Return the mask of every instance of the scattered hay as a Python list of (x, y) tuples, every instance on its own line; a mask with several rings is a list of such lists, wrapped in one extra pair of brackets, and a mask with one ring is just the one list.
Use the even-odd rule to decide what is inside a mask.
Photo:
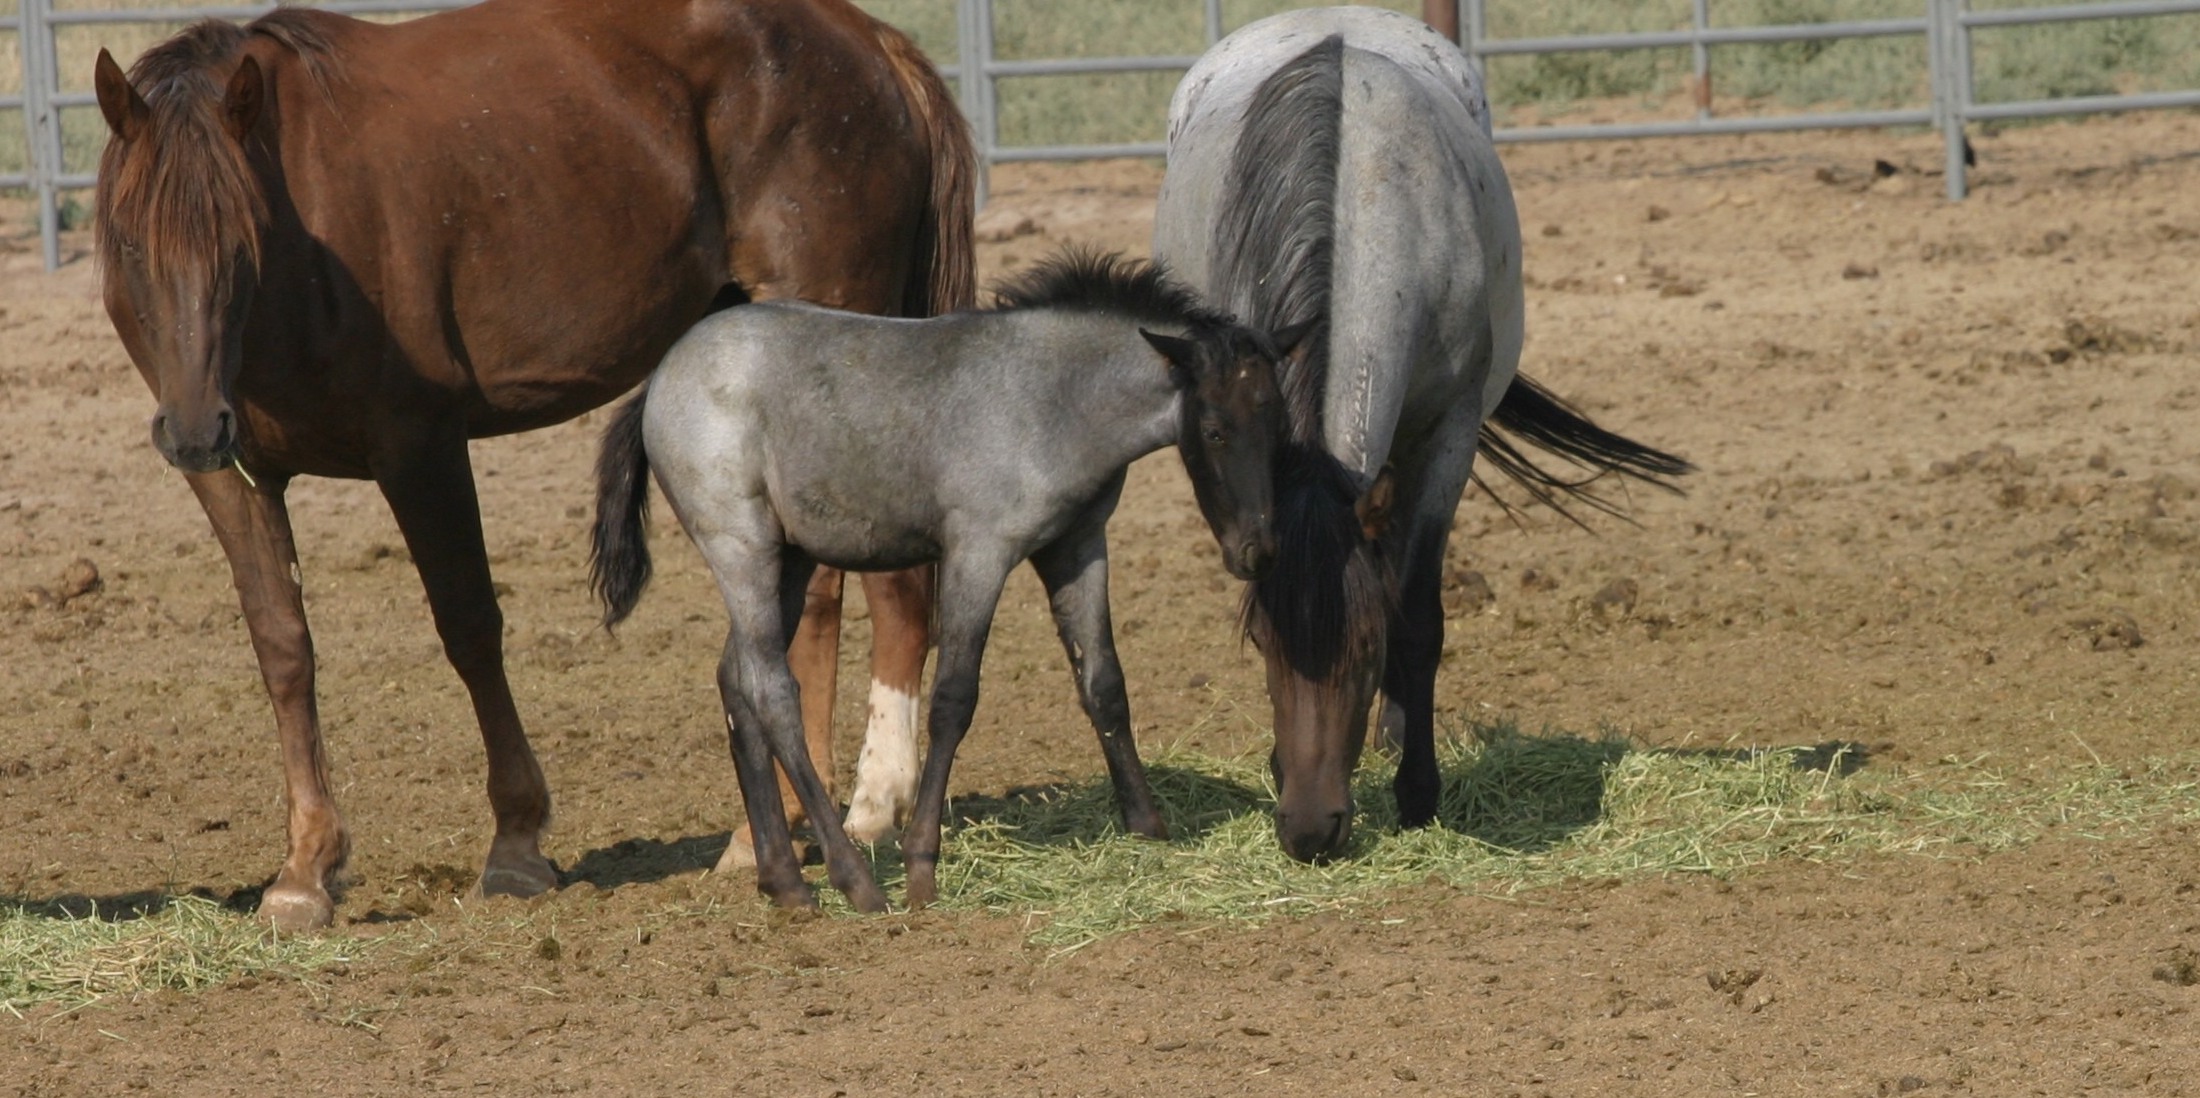
[[(1756, 750), (1684, 750), (1639, 748), (1615, 737), (1529, 736), (1508, 728), (1485, 728), (1439, 747), (1445, 786), (1437, 827), (1400, 833), (1383, 763), (1363, 768), (1354, 793), (1361, 810), (1348, 856), (1324, 865), (1301, 865), (1283, 855), (1273, 835), (1266, 759), (1221, 760), (1165, 751), (1148, 768), (1173, 838), (1162, 844), (1122, 835), (1105, 781), (955, 804), (963, 824), (949, 840), (940, 872), (942, 906), (1028, 918), (1035, 942), (1069, 952), (1113, 933), (1162, 922), (1230, 923), (1378, 906), (1404, 888), (1432, 883), (1504, 894), (1567, 880), (1730, 873), (1781, 859), (1821, 861), (1881, 854), (1972, 856), (2020, 845), (2056, 827), (2075, 826), (2080, 834), (2110, 834), (2200, 817), (2195, 765), (2158, 763), (2141, 776), (2097, 767), (2050, 787), (2016, 786), (1993, 773), (1955, 762), (1918, 776), (1864, 770), (1852, 745)], [(875, 851), (882, 878), (898, 876), (897, 851)]]
[(19, 1016), (24, 1009), (48, 1004), (72, 1012), (111, 996), (131, 996), (163, 990), (197, 992), (243, 976), (303, 978), (350, 957), (360, 943), (339, 937), (282, 936), (263, 924), (206, 899), (181, 895), (144, 912), (53, 914), (38, 906), (0, 900), (0, 1009)]

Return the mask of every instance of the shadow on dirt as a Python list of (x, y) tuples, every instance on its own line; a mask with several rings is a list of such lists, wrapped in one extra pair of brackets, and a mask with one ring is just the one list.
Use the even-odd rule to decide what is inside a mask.
[(607, 890), (630, 884), (653, 883), (670, 877), (698, 873), (713, 868), (731, 840), (731, 832), (720, 832), (665, 840), (646, 838), (629, 839), (589, 851), (560, 874), (561, 887), (586, 882)]
[(233, 912), (250, 913), (257, 909), (263, 889), (257, 887), (240, 888), (225, 894), (201, 886), (181, 893), (168, 889), (147, 889), (97, 896), (80, 893), (66, 893), (44, 898), (36, 898), (17, 894), (0, 894), (0, 917), (63, 920), (97, 919), (109, 923), (128, 922), (160, 915), (181, 895), (211, 901)]
[[(1535, 853), (1562, 844), (1575, 833), (1598, 822), (1606, 813), (1607, 777), (1623, 758), (1637, 754), (1747, 764), (1783, 757), (1793, 769), (1845, 777), (1864, 767), (1870, 753), (1864, 745), (1846, 741), (1829, 741), (1805, 747), (1676, 748), (1640, 746), (1616, 737), (1591, 738), (1569, 735), (1529, 735), (1501, 726), (1473, 729), (1474, 750), (1459, 752), (1439, 750), (1443, 787), (1437, 815), (1442, 826), (1497, 847), (1522, 853)], [(1363, 833), (1396, 829), (1395, 806), (1388, 789), (1390, 767), (1364, 768), (1356, 792), (1368, 816)]]

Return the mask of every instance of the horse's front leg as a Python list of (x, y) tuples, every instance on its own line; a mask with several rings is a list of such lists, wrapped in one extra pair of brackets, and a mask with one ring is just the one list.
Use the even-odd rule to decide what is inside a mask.
[(1167, 829), (1154, 802), (1134, 739), (1124, 678), (1113, 643), (1108, 586), (1108, 564), (1103, 515), (1033, 555), (1032, 562), (1047, 591), (1057, 628), (1075, 676), (1080, 700), (1099, 737), (1126, 830), (1153, 839), (1167, 838)]
[(528, 743), (505, 674), (502, 647), (503, 620), (492, 585), (465, 434), (456, 422), (387, 445), (371, 464), (375, 478), (389, 504), (420, 575), (446, 656), (468, 690), (487, 752), (487, 790), (496, 828), (476, 889), (483, 895), (533, 896), (557, 886), (557, 873), (538, 848), (550, 816), (550, 798), (545, 779)]
[(263, 474), (256, 488), (233, 469), (186, 475), (225, 553), (276, 720), (284, 780), (288, 849), (283, 866), (263, 894), (259, 912), (277, 927), (292, 932), (330, 925), (335, 911), (329, 885), (348, 855), (348, 836), (329, 790), (326, 756), (317, 715), (314, 650), (304, 610), (296, 547), (284, 497), (287, 479)]
[(991, 623), (1008, 573), (1017, 562), (1011, 552), (998, 551), (952, 554), (939, 565), (939, 648), (929, 721), (929, 743), (913, 812), (902, 843), (907, 879), (906, 900), (913, 908), (937, 901), (937, 872), (947, 788), (955, 754), (971, 722), (978, 701), (980, 672)]
[(1451, 414), (1419, 452), (1395, 460), (1397, 498), (1408, 511), (1391, 522), (1384, 547), (1397, 566), (1397, 608), (1390, 624), (1382, 685), (1384, 724), (1396, 728), (1399, 763), (1392, 785), (1402, 827), (1412, 828), (1435, 823), (1442, 784), (1434, 749), (1435, 680), (1442, 653), (1445, 624), (1441, 596), (1440, 577), (1453, 514), (1470, 476), (1480, 421), (1478, 409), (1463, 405)]
[(917, 729), (921, 676), (931, 644), (934, 566), (928, 565), (896, 572), (865, 574), (862, 579), (872, 624), (872, 679), (865, 736), (858, 760), (847, 818), (847, 832), (855, 839), (873, 843), (893, 834), (914, 801), (918, 779)]

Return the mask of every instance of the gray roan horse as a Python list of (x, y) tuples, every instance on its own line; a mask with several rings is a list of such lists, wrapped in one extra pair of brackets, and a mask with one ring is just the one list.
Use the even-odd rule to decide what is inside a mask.
[(1046, 263), (1000, 291), (996, 308), (913, 322), (777, 303), (734, 308), (705, 319), (671, 350), (645, 390), (616, 413), (601, 450), (592, 578), (611, 626), (631, 612), (647, 581), (646, 478), (650, 469), (716, 578), (732, 622), (717, 675), (754, 845), (761, 892), (787, 907), (815, 903), (793, 850), (770, 765), (784, 767), (823, 845), (830, 879), (859, 910), (883, 910), (884, 896), (843, 831), (803, 745), (797, 689), (784, 656), (812, 568), (897, 569), (938, 561), (938, 649), (926, 761), (903, 847), (912, 906), (933, 901), (949, 767), (976, 708), (982, 651), (1006, 576), (1028, 558), (1045, 586), (1085, 711), (1097, 729), (1126, 829), (1156, 839), (1165, 834), (1137, 755), (1109, 618), (1105, 528), (1132, 460), (1175, 443), (1231, 574), (1252, 579), (1274, 558), (1272, 462), (1285, 425), (1276, 342), (1213, 311), (1151, 264), (1075, 253)]
[(1168, 168), (1157, 211), (1155, 253), (1212, 300), (1258, 328), (1314, 325), (1283, 370), (1291, 433), (1278, 465), (1277, 562), (1247, 593), (1245, 624), (1264, 655), (1275, 719), (1278, 840), (1291, 856), (1309, 861), (1336, 855), (1349, 839), (1353, 810), (1350, 788), (1376, 686), (1383, 694), (1382, 730), (1401, 753), (1394, 787), (1401, 821), (1410, 828), (1434, 821), (1440, 783), (1434, 752), (1434, 682), (1444, 631), (1438, 579), (1453, 515), (1479, 453), (1546, 503), (1574, 499), (1611, 510), (1587, 485), (1538, 468), (1512, 440), (1528, 443), (1588, 467), (1664, 484), (1690, 468), (1683, 460), (1599, 429), (1541, 388), (1515, 375), (1523, 337), (1521, 241), (1513, 199), (1493, 145), (1480, 80), (1456, 47), (1414, 20), (1374, 8), (1293, 11), (1241, 28), (1199, 59), (1176, 91), (1170, 110)]

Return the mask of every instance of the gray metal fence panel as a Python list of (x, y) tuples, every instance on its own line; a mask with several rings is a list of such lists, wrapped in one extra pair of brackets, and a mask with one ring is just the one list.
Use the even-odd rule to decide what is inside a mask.
[[(2200, 90), (1976, 104), (1971, 35), (1977, 30), (2104, 19), (2200, 13), (2200, 0), (2129, 0), (1972, 12), (1966, 0), (1920, 0), (1925, 12), (1917, 18), (1745, 27), (1711, 27), (1707, 0), (1691, 0), (1690, 26), (1683, 30), (1496, 40), (1487, 34), (1487, 0), (1455, 0), (1463, 47), (1478, 65), (1493, 57), (1648, 48), (1689, 48), (1695, 77), (1695, 118), (1686, 120), (1499, 129), (1499, 142), (1535, 142), (1680, 136), (1929, 124), (1941, 130), (1946, 151), (1948, 196), (1959, 200), (1967, 192), (1964, 157), (1967, 122), (2200, 105)], [(1714, 118), (1708, 93), (1711, 46), (1912, 35), (1925, 37), (1931, 103), (1920, 108)], [(93, 104), (90, 93), (63, 93), (55, 67), (57, 27), (183, 21), (209, 17), (246, 19), (274, 8), (272, 1), (152, 9), (54, 10), (53, 0), (19, 0), (19, 16), (0, 19), (0, 32), (15, 31), (23, 58), (23, 93), (0, 100), (0, 111), (21, 110), (30, 152), (29, 171), (0, 176), (0, 186), (27, 186), (36, 193), (47, 265), (58, 266), (59, 192), (93, 183), (90, 173), (66, 171), (60, 112)], [(993, 0), (956, 0), (957, 44), (956, 62), (941, 69), (959, 88), (983, 164), (1159, 156), (1165, 151), (1160, 142), (1005, 146), (1000, 139), (997, 81), (1017, 78), (1183, 70), (1196, 59), (1187, 55), (1002, 61), (995, 56)], [(355, 14), (423, 13), (464, 6), (474, 0), (332, 0), (320, 7)], [(1210, 46), (1224, 34), (1223, 0), (1201, 0), (1205, 43)], [(988, 173), (980, 172), (980, 202), (984, 201)]]

